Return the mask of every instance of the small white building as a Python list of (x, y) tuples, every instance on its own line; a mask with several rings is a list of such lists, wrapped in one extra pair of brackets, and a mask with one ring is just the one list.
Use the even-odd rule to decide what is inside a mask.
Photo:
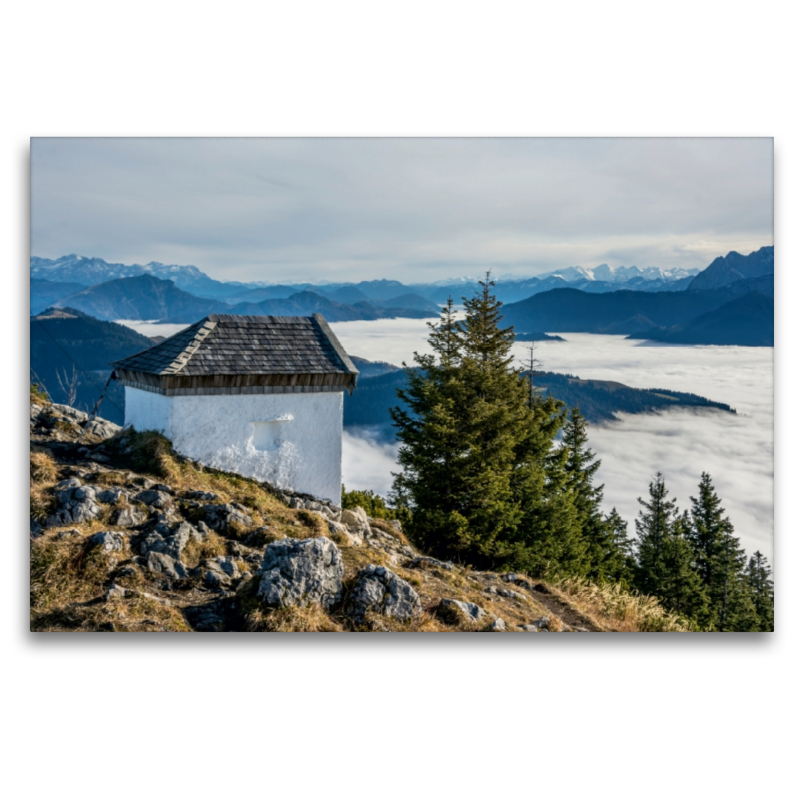
[(308, 317), (211, 315), (147, 350), (112, 364), (116, 378), (125, 386), (125, 423), (138, 431), (157, 430), (170, 439), (176, 452), (211, 467), (268, 482), (276, 487), (309, 494), (341, 504), (343, 393), (356, 387), (358, 371), (321, 315)]

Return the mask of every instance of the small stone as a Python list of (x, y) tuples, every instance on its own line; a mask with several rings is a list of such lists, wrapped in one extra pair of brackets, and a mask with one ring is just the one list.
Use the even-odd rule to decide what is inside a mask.
[(150, 551), (147, 556), (145, 563), (146, 568), (150, 571), (156, 573), (161, 573), (175, 579), (181, 579), (187, 577), (187, 573), (183, 564), (165, 553)]
[(96, 493), (96, 498), (99, 502), (111, 504), (116, 503), (126, 496), (124, 490), (117, 488), (107, 488)]
[(121, 599), (125, 597), (128, 591), (123, 587), (119, 586), (113, 583), (106, 591), (104, 596), (106, 601), (116, 599)]
[(133, 497), (133, 500), (155, 508), (161, 509), (168, 505), (173, 501), (169, 494), (157, 490), (153, 488), (144, 490)]
[(94, 547), (99, 547), (105, 552), (123, 551), (124, 545), (124, 538), (122, 533), (111, 531), (103, 531), (95, 534), (90, 537), (90, 544)]
[(506, 631), (506, 625), (503, 619), (498, 617), (492, 622), (489, 628), (490, 631)]
[(486, 615), (486, 611), (475, 603), (446, 598), (440, 600), (438, 610), (440, 615), (445, 621), (454, 624), (458, 622), (460, 617), (466, 617), (467, 621), (477, 621)]

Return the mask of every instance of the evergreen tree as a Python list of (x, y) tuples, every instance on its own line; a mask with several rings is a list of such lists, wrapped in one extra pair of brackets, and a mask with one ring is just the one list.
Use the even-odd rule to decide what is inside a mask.
[(637, 498), (641, 506), (636, 523), (637, 532), (635, 582), (637, 588), (644, 594), (659, 596), (665, 583), (667, 571), (665, 546), (677, 516), (676, 502), (668, 498), (663, 476), (659, 471), (649, 486), (649, 502)]
[(627, 535), (628, 523), (622, 519), (615, 506), (604, 521), (610, 535), (610, 546), (603, 564), (604, 573), (598, 576), (600, 580), (606, 579), (621, 583), (626, 589), (633, 585), (636, 560), (633, 551), (634, 541)]
[(770, 577), (772, 572), (767, 560), (760, 552), (756, 551), (749, 561), (746, 572), (746, 579), (749, 586), (753, 602), (758, 619), (758, 631), (774, 631), (774, 584)]
[(629, 577), (629, 563), (625, 558), (630, 544), (625, 531), (620, 539), (620, 525), (626, 530), (627, 526), (614, 510), (614, 518), (605, 519), (600, 510), (603, 494), (603, 485), (596, 486), (593, 482), (601, 463), (588, 446), (587, 424), (579, 409), (574, 407), (564, 428), (562, 444), (567, 454), (565, 466), (582, 536), (586, 546), (587, 575), (596, 580), (611, 580), (618, 581)]
[(391, 410), (401, 444), (398, 460), (403, 470), (394, 477), (393, 501), (407, 504), (413, 513), (410, 533), (420, 546), (438, 556), (461, 559), (478, 567), (512, 566), (518, 569), (560, 571), (578, 569), (584, 560), (577, 516), (565, 471), (566, 452), (552, 446), (565, 417), (563, 404), (551, 398), (531, 400), (530, 385), (512, 363), (513, 328), (501, 328), (500, 302), (492, 295), (493, 282), (488, 274), (475, 298), (465, 299), (465, 319), (458, 324), (450, 302), (437, 323), (431, 325), (432, 356), (415, 355), (417, 370), (407, 370), (407, 386), (397, 394), (408, 407)]
[(716, 630), (751, 630), (757, 623), (757, 614), (744, 577), (746, 558), (729, 518), (725, 517), (720, 498), (716, 493), (709, 474), (702, 472), (698, 497), (691, 497), (691, 522), (686, 533), (693, 550), (694, 567), (701, 580), (708, 601), (706, 612), (698, 617), (701, 624)]
[(672, 611), (691, 619), (700, 619), (705, 616), (708, 601), (701, 581), (693, 566), (693, 551), (687, 535), (691, 525), (687, 511), (682, 516), (677, 517), (663, 543), (663, 563), (664, 567), (662, 585), (656, 594), (665, 606)]

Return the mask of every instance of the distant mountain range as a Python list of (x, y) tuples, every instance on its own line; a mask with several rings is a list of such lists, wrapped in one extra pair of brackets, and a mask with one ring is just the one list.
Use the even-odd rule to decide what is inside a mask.
[[(627, 334), (631, 337), (680, 343), (761, 346), (771, 346), (774, 341), (774, 249), (766, 247), (746, 257), (732, 252), (723, 259), (717, 259), (682, 292), (645, 292), (624, 290), (600, 294), (573, 289), (557, 289), (503, 307), (503, 322), (522, 331), (576, 332)], [(700, 286), (711, 284), (713, 288), (697, 289), (698, 280)], [(711, 278), (703, 277), (710, 272)]]
[(752, 292), (697, 317), (684, 324), (666, 328), (658, 328), (645, 331), (628, 338), (641, 338), (677, 344), (699, 344), (753, 346), (774, 346), (774, 302), (762, 293)]
[(724, 257), (718, 257), (701, 273), (694, 278), (689, 286), (689, 291), (699, 291), (723, 287), (744, 279), (763, 277), (774, 273), (774, 246), (760, 248), (746, 256), (733, 251), (729, 253)]
[[(586, 332), (637, 335), (650, 338), (678, 337), (696, 344), (772, 343), (774, 324), (761, 301), (747, 300), (708, 318), (707, 314), (751, 293), (773, 298), (774, 248), (770, 246), (746, 255), (733, 252), (718, 258), (699, 274), (694, 270), (599, 266), (594, 268), (572, 267), (529, 278), (508, 277), (497, 281), (494, 292), (504, 304), (504, 320), (525, 336), (544, 338), (544, 332)], [(50, 306), (74, 308), (102, 319), (134, 319), (188, 324), (210, 313), (261, 315), (307, 315), (320, 312), (331, 321), (368, 320), (402, 317), (421, 318), (438, 316), (440, 306), (451, 296), (457, 303), (480, 288), (476, 280), (464, 279), (426, 284), (406, 284), (390, 279), (316, 285), (222, 282), (211, 279), (194, 266), (164, 265), (154, 261), (143, 265), (109, 264), (101, 259), (72, 255), (53, 260), (31, 257), (31, 314)]]
[[(424, 305), (426, 301), (432, 305), (444, 303), (451, 296), (457, 304), (463, 296), (470, 296), (478, 286), (477, 279), (455, 279), (422, 284), (407, 284), (387, 279), (314, 285), (310, 283), (272, 284), (265, 282), (223, 282), (212, 279), (194, 266), (166, 265), (158, 262), (128, 265), (107, 262), (102, 259), (71, 254), (57, 259), (31, 258), (31, 278), (35, 280), (76, 284), (87, 287), (119, 279), (147, 275), (164, 280), (171, 280), (177, 288), (202, 298), (220, 300), (233, 304), (240, 302), (256, 303), (270, 299), (287, 299), (294, 294), (308, 290), (339, 303), (351, 305), (364, 301), (381, 303), (393, 308), (408, 307), (420, 310), (432, 310)], [(528, 278), (507, 276), (497, 281), (497, 297), (504, 302), (514, 302), (554, 288), (572, 287), (594, 292), (605, 292), (625, 288), (646, 291), (679, 291), (687, 287), (698, 270), (621, 267), (614, 268), (604, 264), (594, 268), (571, 267)], [(418, 298), (412, 306), (397, 301), (410, 295)]]
[[(370, 320), (399, 317), (421, 318), (438, 316), (439, 308), (422, 298), (409, 294), (394, 301), (376, 302), (360, 301), (351, 305), (341, 303), (307, 290), (295, 293), (284, 299), (265, 299), (258, 302), (242, 302), (231, 305), (223, 301), (197, 297), (176, 287), (172, 280), (164, 280), (148, 274), (121, 278), (82, 289), (50, 304), (56, 307), (68, 307), (104, 320), (154, 320), (173, 323), (191, 323), (209, 314), (218, 313), (245, 315), (305, 316), (320, 312), (330, 321)], [(41, 285), (48, 282), (37, 280), (37, 295), (51, 297), (53, 293), (44, 293)], [(392, 302), (403, 304), (397, 307), (391, 306)]]

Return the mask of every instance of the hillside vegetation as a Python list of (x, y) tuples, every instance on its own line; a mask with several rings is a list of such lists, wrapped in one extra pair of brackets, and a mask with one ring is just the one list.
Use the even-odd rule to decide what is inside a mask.
[[(88, 434), (80, 443), (81, 417), (31, 394), (31, 629), (35, 631), (490, 631), (494, 632), (687, 631), (694, 626), (660, 607), (657, 601), (620, 588), (566, 580), (538, 580), (522, 574), (473, 570), (467, 565), (428, 558), (410, 544), (396, 522), (369, 517), (359, 508), (341, 510), (306, 497), (282, 493), (254, 481), (208, 469), (175, 455), (166, 440), (155, 434), (118, 431), (108, 438)], [(265, 557), (272, 544), (323, 541), (336, 549), (342, 564), (341, 593), (332, 603), (267, 604), (259, 595)], [(392, 594), (370, 605), (364, 598), (365, 573), (400, 588), (401, 602), (391, 602)]]

